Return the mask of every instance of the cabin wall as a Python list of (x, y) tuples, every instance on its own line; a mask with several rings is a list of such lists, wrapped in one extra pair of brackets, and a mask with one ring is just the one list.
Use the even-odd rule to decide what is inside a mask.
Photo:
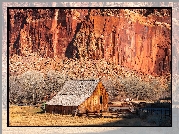
[(54, 105), (45, 105), (45, 111), (48, 113), (53, 113), (54, 109)]
[[(96, 112), (94, 111), (100, 112), (100, 110), (105, 111), (107, 111), (108, 107), (108, 94), (105, 89), (101, 82), (99, 82), (95, 90), (91, 96), (87, 99), (80, 105), (79, 105), (78, 109), (83, 113), (85, 113), (87, 109), (90, 112)], [(100, 104), (100, 96), (102, 96), (102, 104)]]
[(53, 113), (67, 115), (72, 114), (73, 110), (76, 110), (77, 106), (68, 106), (54, 105), (47, 105), (45, 106), (45, 110), (47, 113), (51, 113), (52, 114)]

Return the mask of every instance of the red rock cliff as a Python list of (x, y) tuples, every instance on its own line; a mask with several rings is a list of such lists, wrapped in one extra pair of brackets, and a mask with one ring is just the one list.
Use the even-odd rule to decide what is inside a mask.
[(103, 58), (109, 62), (113, 62), (143, 73), (156, 74), (160, 75), (164, 73), (169, 73), (171, 68), (171, 30), (170, 26), (171, 22), (171, 16), (158, 16), (154, 14), (145, 16), (130, 10), (95, 10), (91, 9), (65, 10), (60, 9), (56, 10), (50, 9), (48, 10), (38, 9), (36, 10), (10, 10), (9, 14), (10, 18), (10, 28), (9, 35), (10, 55), (16, 54), (21, 55), (28, 55), (28, 53), (36, 52), (43, 57), (58, 57), (62, 59), (66, 57), (71, 58), (90, 58), (96, 60)]

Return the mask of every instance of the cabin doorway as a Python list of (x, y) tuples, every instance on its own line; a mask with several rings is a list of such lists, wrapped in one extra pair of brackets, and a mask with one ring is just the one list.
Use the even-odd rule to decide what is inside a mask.
[(102, 113), (103, 108), (103, 104), (102, 106), (103, 102), (103, 98), (104, 97), (100, 96), (100, 113)]
[(104, 103), (102, 102), (103, 100), (102, 101), (102, 96), (100, 96), (100, 104)]

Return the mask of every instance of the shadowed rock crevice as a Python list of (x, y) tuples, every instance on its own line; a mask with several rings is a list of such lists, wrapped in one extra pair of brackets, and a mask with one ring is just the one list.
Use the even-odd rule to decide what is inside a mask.
[[(116, 65), (121, 65), (136, 71), (148, 74), (161, 75), (162, 70), (164, 74), (170, 73), (172, 67), (168, 64), (171, 62), (171, 13), (170, 9), (165, 9), (161, 10), (155, 9), (106, 9), (101, 10), (95, 9), (78, 9), (74, 10), (66, 9), (59, 9), (57, 18), (55, 15), (55, 10), (43, 9), (36, 10), (27, 10), (26, 13), (22, 12), (22, 14), (27, 14), (27, 24), (24, 28), (23, 19), (20, 31), (19, 27), (18, 20), (13, 20), (13, 15), (18, 15), (18, 10), (13, 10), (13, 13), (10, 13), (10, 43), (10, 56), (17, 54), (21, 56), (25, 56), (31, 53), (37, 52), (42, 58), (52, 58), (57, 57), (61, 59), (70, 58), (82, 59), (86, 58), (96, 60), (103, 59)], [(167, 55), (163, 53), (163, 49), (168, 49)], [(163, 66), (161, 62), (165, 63), (165, 67), (160, 67)], [(159, 51), (159, 56), (156, 55)], [(16, 31), (17, 33), (11, 32)]]
[(79, 51), (77, 47), (77, 46), (74, 45), (75, 40), (76, 36), (76, 35), (80, 30), (82, 23), (78, 23), (76, 28), (74, 36), (71, 42), (69, 43), (65, 52), (65, 56), (68, 58), (75, 58), (79, 59), (80, 58), (79, 55)]

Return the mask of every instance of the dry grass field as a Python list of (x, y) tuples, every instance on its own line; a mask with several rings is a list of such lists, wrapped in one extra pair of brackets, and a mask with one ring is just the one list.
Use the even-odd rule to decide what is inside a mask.
[(63, 116), (58, 114), (40, 113), (40, 108), (31, 106), (12, 106), (11, 104), (9, 111), (9, 126), (152, 126), (152, 125), (138, 118), (131, 118), (133, 119), (125, 118), (107, 118), (101, 117), (103, 118), (85, 117), (72, 117), (71, 115), (67, 115)]

